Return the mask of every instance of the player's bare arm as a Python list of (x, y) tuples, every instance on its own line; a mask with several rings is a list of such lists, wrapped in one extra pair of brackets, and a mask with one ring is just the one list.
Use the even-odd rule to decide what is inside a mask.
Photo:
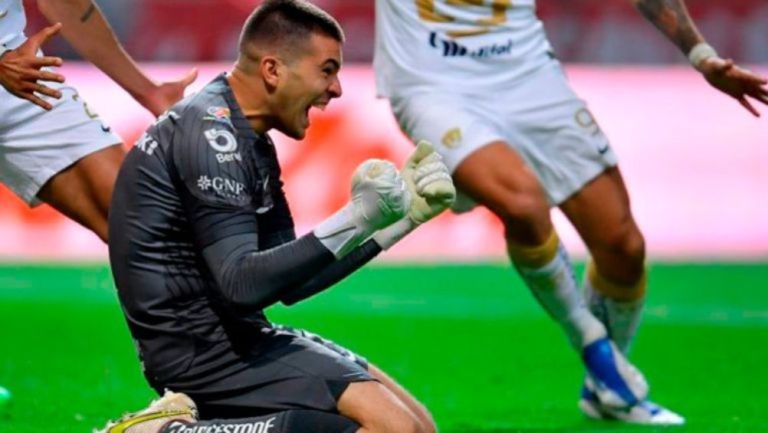
[(707, 44), (689, 14), (683, 0), (631, 0), (636, 8), (685, 54), (689, 57), (694, 67), (701, 72), (712, 86), (736, 99), (749, 111), (756, 116), (760, 116), (747, 96), (768, 105), (768, 90), (765, 86), (768, 82), (765, 78), (735, 64), (733, 60), (720, 58), (713, 48)]
[(62, 65), (62, 59), (58, 57), (38, 57), (37, 53), (41, 46), (60, 31), (62, 25), (56, 24), (45, 28), (25, 41), (22, 45), (15, 49), (7, 51), (0, 56), (0, 84), (10, 93), (20, 98), (25, 99), (47, 110), (52, 108), (51, 103), (40, 97), (43, 95), (54, 98), (61, 98), (61, 92), (45, 85), (40, 81), (64, 82), (64, 77), (59, 74), (42, 68), (49, 67), (57, 67)]
[(96, 3), (90, 0), (38, 0), (38, 8), (50, 22), (60, 22), (63, 26), (61, 32), (67, 41), (87, 60), (95, 65), (121, 86), (149, 111), (157, 116), (183, 97), (184, 89), (195, 80), (197, 74), (194, 70), (179, 80), (158, 84), (144, 74), (120, 44)]

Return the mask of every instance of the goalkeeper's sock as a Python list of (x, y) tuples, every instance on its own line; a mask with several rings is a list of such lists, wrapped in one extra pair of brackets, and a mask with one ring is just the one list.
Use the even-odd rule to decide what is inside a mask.
[(607, 335), (605, 327), (587, 308), (578, 287), (569, 258), (556, 233), (553, 230), (545, 244), (531, 247), (515, 245), (508, 241), (508, 251), (510, 258), (521, 276), (535, 297), (552, 318), (562, 326), (574, 348), (581, 354), (582, 348)]
[(176, 420), (170, 422), (157, 433), (204, 433), (227, 432), (249, 432), (256, 433), (260, 432), (279, 433), (356, 433), (359, 429), (359, 425), (352, 420), (336, 414), (310, 410), (290, 410), (263, 416), (238, 419), (223, 419), (192, 422)]
[(637, 331), (645, 302), (646, 276), (645, 271), (637, 283), (631, 286), (621, 285), (609, 281), (599, 273), (595, 263), (590, 260), (588, 264), (584, 282), (585, 294), (589, 308), (592, 312), (606, 327), (609, 335), (621, 351), (626, 354)]

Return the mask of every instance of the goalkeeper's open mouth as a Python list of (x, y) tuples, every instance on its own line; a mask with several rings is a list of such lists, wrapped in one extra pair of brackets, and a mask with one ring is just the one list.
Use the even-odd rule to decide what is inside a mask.
[(330, 98), (324, 98), (317, 100), (314, 102), (307, 108), (307, 112), (309, 112), (309, 109), (313, 107), (316, 108), (321, 109), (319, 110), (324, 111), (330, 102)]
[(309, 116), (311, 108), (316, 108), (322, 111), (324, 111), (330, 102), (330, 99), (325, 97), (315, 101), (307, 106), (305, 109), (305, 125), (309, 125)]

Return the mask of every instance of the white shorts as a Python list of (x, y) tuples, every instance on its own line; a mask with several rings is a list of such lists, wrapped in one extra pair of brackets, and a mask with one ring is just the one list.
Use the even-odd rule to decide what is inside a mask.
[[(393, 111), (400, 125), (414, 142), (423, 139), (434, 143), (449, 169), (453, 172), (468, 155), (493, 141), (503, 141), (509, 144), (535, 172), (544, 188), (551, 204), (559, 205), (608, 168), (617, 165), (617, 158), (609, 146), (608, 141), (581, 99), (571, 89), (559, 63), (554, 60), (524, 79), (510, 84), (507, 88), (474, 94), (462, 94), (450, 89), (423, 90), (410, 94), (407, 89), (398, 89), (398, 95), (390, 99)], [(476, 204), (460, 192), (453, 210), (459, 212), (471, 210)]]
[(0, 86), (0, 181), (12, 190), (27, 203), (34, 206), (40, 203), (36, 196), (47, 181), (57, 174), (87, 155), (115, 144), (121, 143), (121, 139), (102, 123), (98, 116), (88, 110), (87, 106), (74, 88), (57, 83), (45, 82), (48, 87), (59, 89), (63, 96), (57, 100), (47, 98), (53, 105), (53, 110), (47, 111), (28, 101), (15, 97)]

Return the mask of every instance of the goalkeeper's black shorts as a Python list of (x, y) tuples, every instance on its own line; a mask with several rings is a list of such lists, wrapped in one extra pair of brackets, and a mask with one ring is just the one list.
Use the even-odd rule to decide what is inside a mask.
[(280, 326), (264, 329), (258, 352), (253, 355), (238, 356), (234, 365), (226, 366), (227, 374), (211, 374), (212, 381), (200, 375), (191, 380), (172, 380), (151, 384), (159, 393), (167, 389), (188, 394), (197, 404), (201, 419), (251, 417), (291, 409), (309, 409), (337, 413), (337, 401), (350, 383), (376, 380), (367, 372), (368, 364), (365, 359), (334, 343), (308, 332)]

